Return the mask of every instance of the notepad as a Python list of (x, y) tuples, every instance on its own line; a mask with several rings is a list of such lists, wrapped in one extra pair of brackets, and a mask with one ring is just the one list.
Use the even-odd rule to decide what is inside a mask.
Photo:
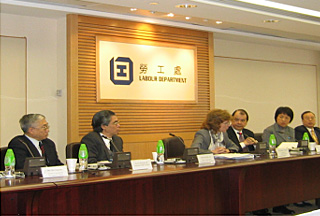
[(227, 154), (217, 154), (213, 156), (217, 159), (253, 159), (254, 157), (254, 155), (249, 153), (229, 153)]

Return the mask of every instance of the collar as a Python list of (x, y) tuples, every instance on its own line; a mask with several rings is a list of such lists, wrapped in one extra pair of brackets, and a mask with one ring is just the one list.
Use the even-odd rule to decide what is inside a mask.
[(231, 126), (235, 133), (237, 134), (242, 133), (243, 135), (243, 131), (241, 130), (242, 131), (235, 129), (235, 128)]

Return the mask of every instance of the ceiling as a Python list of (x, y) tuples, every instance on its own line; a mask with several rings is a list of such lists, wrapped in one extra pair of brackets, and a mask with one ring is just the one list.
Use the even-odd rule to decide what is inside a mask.
[[(286, 43), (291, 46), (298, 46), (301, 48), (320, 50), (320, 0), (273, 0), (268, 2), (279, 3), (299, 7), (315, 11), (316, 15), (304, 15), (287, 11), (250, 4), (235, 0), (0, 0), (1, 4), (1, 13), (17, 13), (23, 15), (49, 17), (63, 17), (69, 13), (73, 13), (115, 18), (177, 26), (215, 32), (215, 38), (227, 38), (240, 40), (261, 41), (265, 43)], [(192, 8), (180, 8), (175, 6), (188, 4), (197, 6)], [(173, 13), (174, 17), (168, 17), (167, 13)], [(137, 8), (132, 12), (130, 8)], [(217, 25), (216, 21), (223, 21)]]

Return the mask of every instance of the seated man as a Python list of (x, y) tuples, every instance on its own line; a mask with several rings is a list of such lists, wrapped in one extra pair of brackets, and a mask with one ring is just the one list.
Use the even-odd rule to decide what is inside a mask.
[(22, 117), (19, 122), (22, 130), (25, 134), (14, 137), (9, 143), (7, 147), (13, 149), (15, 155), (16, 163), (15, 169), (23, 169), (25, 160), (28, 157), (45, 157), (47, 166), (63, 165), (59, 159), (57, 153), (56, 149), (55, 144), (52, 140), (48, 139), (49, 125), (44, 116), (40, 114), (27, 114)]
[(232, 113), (231, 126), (232, 127), (229, 127), (227, 131), (229, 139), (230, 139), (240, 148), (239, 152), (243, 152), (244, 151), (246, 152), (255, 150), (253, 144), (256, 144), (258, 141), (254, 139), (254, 134), (251, 130), (245, 129), (246, 124), (247, 126), (248, 118), (249, 120), (248, 114), (245, 110), (241, 109), (237, 109)]
[[(309, 141), (312, 142), (316, 142), (318, 146), (319, 145), (320, 135), (320, 131), (319, 127), (315, 127), (316, 121), (315, 115), (313, 112), (309, 111), (306, 111), (301, 114), (302, 123), (304, 124), (298, 126), (294, 129), (295, 131), (295, 136), (296, 140), (302, 140), (303, 136), (304, 133), (307, 132), (309, 137)], [(293, 204), (299, 207), (310, 206), (312, 205), (312, 204), (305, 201), (299, 203), (295, 203)], [(319, 198), (315, 200), (319, 208), (319, 203), (320, 199)]]
[(302, 140), (303, 136), (304, 133), (307, 132), (309, 137), (309, 141), (312, 142), (316, 142), (317, 145), (319, 145), (320, 135), (320, 129), (319, 127), (315, 127), (316, 121), (315, 115), (313, 112), (309, 111), (306, 111), (301, 114), (301, 117), (303, 125), (297, 126), (295, 129), (295, 136), (296, 140)]
[(117, 135), (120, 129), (120, 125), (117, 117), (113, 111), (107, 110), (103, 110), (98, 112), (94, 115), (92, 119), (92, 123), (93, 131), (89, 133), (82, 138), (81, 143), (86, 144), (88, 151), (88, 163), (97, 163), (98, 161), (102, 161), (107, 160), (112, 161), (114, 152), (123, 152), (123, 140)]

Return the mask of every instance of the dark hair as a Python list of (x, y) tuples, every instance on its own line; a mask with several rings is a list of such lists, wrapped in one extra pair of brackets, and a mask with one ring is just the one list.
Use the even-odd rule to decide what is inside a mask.
[(19, 120), (20, 126), (23, 132), (26, 133), (28, 132), (29, 128), (34, 126), (36, 122), (41, 121), (39, 120), (45, 119), (45, 116), (41, 114), (27, 114), (25, 115)]
[(239, 111), (241, 115), (246, 115), (246, 119), (248, 122), (249, 118), (247, 111), (243, 109), (236, 109), (232, 114), (233, 117), (237, 111)]
[(94, 115), (92, 119), (92, 127), (95, 132), (101, 132), (102, 130), (101, 125), (109, 125), (110, 121), (112, 116), (116, 115), (113, 111), (107, 110), (104, 110), (100, 111), (95, 114)]
[(217, 133), (220, 127), (220, 124), (231, 119), (231, 116), (228, 111), (219, 109), (216, 109), (212, 110), (208, 113), (204, 122), (203, 123), (201, 128), (204, 129), (213, 130), (214, 133)]
[(274, 116), (276, 122), (277, 120), (278, 115), (283, 114), (285, 114), (289, 116), (290, 118), (289, 124), (290, 123), (291, 123), (293, 119), (294, 114), (293, 113), (292, 109), (288, 107), (280, 107), (276, 110), (275, 117)]
[(316, 115), (312, 112), (310, 111), (306, 111), (302, 113), (301, 116), (302, 121), (304, 116), (304, 115), (310, 113), (311, 113), (315, 116)]

